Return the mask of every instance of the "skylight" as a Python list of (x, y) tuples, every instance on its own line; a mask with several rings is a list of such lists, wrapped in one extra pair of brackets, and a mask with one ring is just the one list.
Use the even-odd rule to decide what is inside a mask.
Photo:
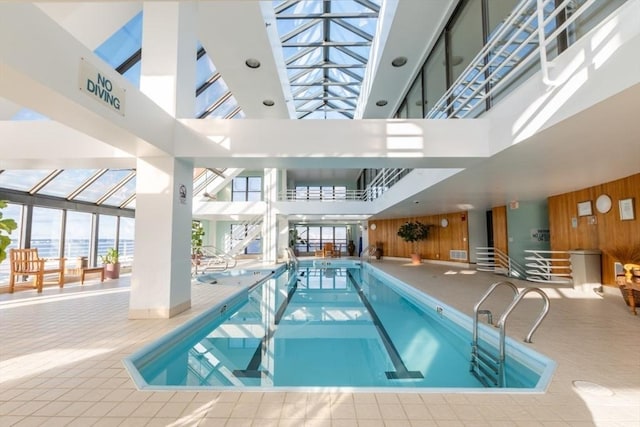
[(298, 119), (353, 119), (376, 27), (380, 6), (380, 0), (275, 0), (274, 5), (278, 29), (293, 98)]

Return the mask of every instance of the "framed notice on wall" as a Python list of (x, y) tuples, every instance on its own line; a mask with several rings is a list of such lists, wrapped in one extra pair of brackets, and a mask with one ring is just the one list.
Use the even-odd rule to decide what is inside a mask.
[(633, 199), (628, 197), (627, 199), (623, 199), (619, 200), (619, 211), (621, 220), (631, 220), (635, 219)]
[(591, 200), (587, 201), (581, 202), (577, 204), (578, 216), (588, 216), (592, 215), (592, 209)]

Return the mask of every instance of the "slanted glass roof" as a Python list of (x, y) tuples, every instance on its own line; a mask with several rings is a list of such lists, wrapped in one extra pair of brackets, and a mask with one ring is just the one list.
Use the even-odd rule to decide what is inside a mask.
[(196, 69), (197, 73), (196, 78), (196, 112), (195, 116), (198, 118), (217, 118), (219, 119), (244, 118), (244, 114), (239, 115), (241, 110), (236, 100), (213, 63), (202, 47), (198, 45), (198, 51)]
[(376, 27), (381, 0), (275, 0), (274, 5), (279, 33), (292, 94), (298, 118), (330, 119), (334, 118), (353, 119)]

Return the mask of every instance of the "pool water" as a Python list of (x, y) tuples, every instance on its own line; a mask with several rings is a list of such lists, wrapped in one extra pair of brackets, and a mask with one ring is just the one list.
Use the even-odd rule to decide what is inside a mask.
[[(322, 267), (307, 266), (295, 271), (283, 270), (249, 291), (198, 318), (178, 332), (131, 357), (127, 364), (141, 387), (298, 387), (451, 388), (478, 389), (484, 386), (469, 372), (471, 332), (453, 319), (461, 314), (434, 300), (433, 304), (422, 304), (420, 293), (402, 291), (402, 287), (376, 272), (374, 268)], [(536, 388), (542, 376), (537, 361), (531, 368), (520, 360), (507, 360), (508, 388)]]

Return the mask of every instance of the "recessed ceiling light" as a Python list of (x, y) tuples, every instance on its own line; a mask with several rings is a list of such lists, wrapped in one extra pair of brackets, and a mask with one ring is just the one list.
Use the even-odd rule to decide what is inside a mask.
[(407, 62), (407, 58), (402, 56), (401, 56), (392, 60), (391, 64), (395, 67), (400, 67), (404, 66)]
[(273, 100), (269, 99), (266, 99), (262, 101), (263, 105), (264, 105), (269, 107), (274, 106), (275, 102)]
[(246, 66), (250, 68), (255, 69), (259, 68), (261, 64), (260, 61), (254, 58), (250, 58), (245, 61)]
[(386, 106), (388, 103), (388, 101), (383, 99), (384, 100), (379, 100), (376, 102), (376, 106), (383, 107), (381, 106)]

